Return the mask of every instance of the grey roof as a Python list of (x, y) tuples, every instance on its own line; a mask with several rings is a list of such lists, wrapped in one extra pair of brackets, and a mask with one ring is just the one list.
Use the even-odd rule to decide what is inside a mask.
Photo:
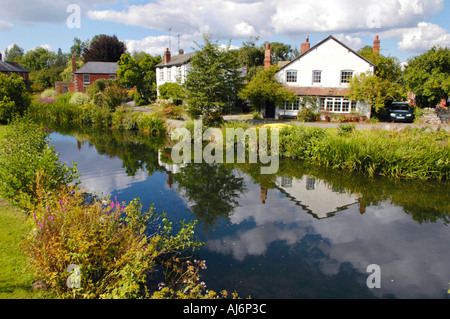
[(118, 66), (116, 62), (88, 62), (75, 72), (73, 73), (78, 74), (115, 74), (118, 69)]
[(171, 57), (171, 60), (167, 63), (162, 62), (156, 65), (157, 69), (159, 66), (159, 68), (169, 66), (177, 66), (182, 65), (189, 62), (192, 57), (197, 53), (196, 51), (188, 53), (182, 54), (181, 54)]
[(281, 66), (279, 70), (277, 72), (285, 68), (289, 65), (298, 60), (304, 56), (308, 54), (321, 45), (331, 39), (335, 41), (344, 47), (350, 52), (354, 54), (368, 63), (373, 66), (375, 66), (376, 65), (372, 62), (363, 57), (359, 54), (337, 39), (331, 35), (326, 38), (315, 45), (305, 52), (301, 54), (291, 61)]
[(30, 71), (26, 69), (18, 63), (16, 62), (10, 62), (0, 61), (0, 72), (12, 72), (29, 73)]

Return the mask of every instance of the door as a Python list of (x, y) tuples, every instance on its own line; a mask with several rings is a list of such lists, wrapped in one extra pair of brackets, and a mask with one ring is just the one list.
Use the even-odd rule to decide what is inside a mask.
[(265, 118), (275, 118), (275, 103), (271, 101), (267, 101), (266, 103), (265, 110)]

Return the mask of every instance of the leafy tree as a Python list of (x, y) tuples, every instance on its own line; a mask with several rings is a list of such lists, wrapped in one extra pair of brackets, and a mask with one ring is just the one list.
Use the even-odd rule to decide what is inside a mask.
[(119, 61), (121, 56), (126, 52), (126, 47), (125, 43), (119, 40), (116, 35), (112, 36), (104, 35), (101, 35), (94, 37), (89, 46), (84, 48), (82, 56), (84, 62), (94, 61), (111, 62), (115, 62)]
[(155, 66), (162, 61), (161, 56), (152, 56), (145, 53), (145, 57), (138, 60), (134, 58), (128, 53), (122, 55), (118, 63), (119, 67), (117, 74), (124, 84), (130, 87), (135, 87), (140, 98), (146, 101), (156, 98), (156, 75)]
[(23, 57), (21, 61), (24, 67), (31, 71), (36, 71), (53, 66), (56, 59), (55, 53), (49, 50), (42, 47), (35, 48), (37, 49), (27, 51)]
[(275, 74), (278, 69), (278, 66), (272, 66), (267, 70), (262, 70), (256, 74), (240, 92), (239, 97), (245, 100), (249, 100), (255, 110), (262, 110), (269, 101), (277, 104), (284, 103), (284, 101), (296, 98), (295, 94), (282, 84), (275, 79)]
[(291, 46), (289, 45), (278, 42), (274, 42), (270, 43), (270, 48), (272, 55), (272, 64), (276, 64), (280, 61), (284, 61), (289, 60), (291, 56), (293, 51)]
[(397, 100), (402, 100), (405, 96), (405, 92), (403, 87), (397, 83), (389, 81), (380, 77), (367, 72), (368, 73), (363, 73), (353, 77), (350, 83), (348, 94), (345, 96), (353, 100), (363, 100), (367, 101), (375, 113), (380, 112), (386, 107), (388, 103)]
[(89, 43), (88, 41), (82, 41), (78, 38), (76, 36), (73, 40), (73, 44), (70, 49), (72, 56), (73, 54), (76, 59), (81, 59), (82, 54), (84, 50), (84, 49), (88, 47)]
[(9, 77), (6, 75), (0, 73), (0, 123), (6, 123), (12, 119), (16, 115), (22, 116), (28, 108), (30, 104), (31, 100), (28, 93), (26, 86), (23, 80), (19, 75), (13, 74)]
[[(71, 75), (73, 72), (72, 65), (72, 61), (70, 58), (69, 61), (66, 62), (64, 70), (61, 72), (60, 77), (62, 81), (71, 81)], [(81, 68), (84, 64), (82, 60), (76, 59), (76, 69), (77, 69)]]
[(8, 47), (5, 51), (5, 55), (4, 60), (10, 62), (20, 62), (20, 61), (24, 55), (24, 49), (20, 47), (16, 44), (14, 44), (9, 50)]
[(252, 37), (247, 41), (242, 43), (242, 45), (237, 52), (238, 56), (239, 64), (247, 68), (247, 79), (251, 79), (259, 70), (263, 66), (264, 62), (264, 48), (256, 46), (255, 42), (259, 40), (259, 37), (254, 38)]
[(374, 75), (369, 72), (355, 75), (350, 82), (349, 89), (346, 97), (355, 100), (367, 100), (375, 115), (378, 113), (381, 118), (386, 106), (391, 102), (395, 100), (402, 100), (406, 98), (406, 92), (404, 88), (402, 73), (400, 64), (397, 58), (374, 53), (372, 46), (366, 46), (358, 51), (359, 54), (376, 65)]
[(194, 117), (202, 115), (209, 117), (211, 112), (221, 112), (227, 107), (234, 105), (237, 98), (237, 94), (243, 84), (243, 79), (240, 75), (239, 66), (239, 62), (235, 54), (232, 53), (229, 46), (224, 49), (220, 47), (217, 41), (214, 41), (211, 34), (203, 34), (204, 44), (197, 44), (200, 50), (192, 57), (191, 68), (184, 84), (186, 89), (187, 99), (190, 115)]
[(405, 70), (404, 78), (408, 89), (415, 93), (417, 106), (423, 106), (421, 107), (438, 105), (442, 99), (447, 98), (450, 94), (450, 47), (443, 48), (434, 46), (433, 48), (422, 54), (413, 58), (409, 59), (408, 64)]

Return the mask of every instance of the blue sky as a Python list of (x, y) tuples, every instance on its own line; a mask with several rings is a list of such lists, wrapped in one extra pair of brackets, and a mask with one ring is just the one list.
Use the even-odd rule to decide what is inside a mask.
[[(201, 42), (202, 34), (208, 31), (223, 44), (230, 41), (236, 48), (251, 37), (260, 37), (259, 43), (277, 41), (289, 44), (293, 47), (299, 47), (308, 34), (312, 45), (332, 34), (355, 50), (365, 45), (372, 45), (375, 34), (380, 36), (382, 54), (398, 57), (402, 62), (429, 49), (432, 45), (450, 46), (450, 1), (437, 0), (233, 0), (61, 0), (52, 2), (41, 0), (0, 0), (0, 52), (15, 43), (27, 51), (42, 45), (56, 52), (59, 48), (68, 53), (75, 37), (86, 40), (97, 34), (117, 35), (119, 39), (125, 41), (129, 51), (141, 50), (153, 54), (162, 54), (169, 43), (173, 53), (181, 46), (187, 53), (195, 47), (194, 42)], [(80, 10), (80, 28), (70, 28), (67, 22), (74, 12), (66, 10), (70, 4), (75, 4)]]

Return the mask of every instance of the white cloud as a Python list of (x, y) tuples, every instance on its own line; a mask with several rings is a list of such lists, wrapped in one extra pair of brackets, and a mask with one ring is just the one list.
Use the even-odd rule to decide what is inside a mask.
[(8, 21), (0, 20), (0, 31), (4, 31), (9, 30), (13, 28), (13, 24), (9, 23)]
[(51, 1), (45, 0), (0, 0), (2, 8), (0, 12), (0, 18), (8, 19), (10, 21), (15, 21), (23, 25), (30, 25), (41, 22), (50, 23), (64, 23), (70, 14), (66, 10), (69, 5), (74, 3), (80, 6), (82, 16), (87, 11), (94, 8), (99, 5), (118, 3), (118, 0), (76, 0), (78, 1), (68, 0)]
[(52, 49), (51, 45), (47, 44), (43, 44), (38, 47), (40, 47), (45, 49), (49, 51), (53, 50)]
[(438, 25), (431, 23), (424, 22), (420, 22), (416, 28), (409, 28), (405, 30), (401, 30), (402, 34), (402, 38), (399, 44), (399, 49), (406, 51), (425, 51), (429, 49), (433, 46), (450, 46), (450, 34), (443, 28)]
[(361, 48), (364, 44), (361, 38), (355, 37), (341, 33), (342, 34), (339, 34), (335, 35), (336, 38), (354, 50), (357, 50)]

